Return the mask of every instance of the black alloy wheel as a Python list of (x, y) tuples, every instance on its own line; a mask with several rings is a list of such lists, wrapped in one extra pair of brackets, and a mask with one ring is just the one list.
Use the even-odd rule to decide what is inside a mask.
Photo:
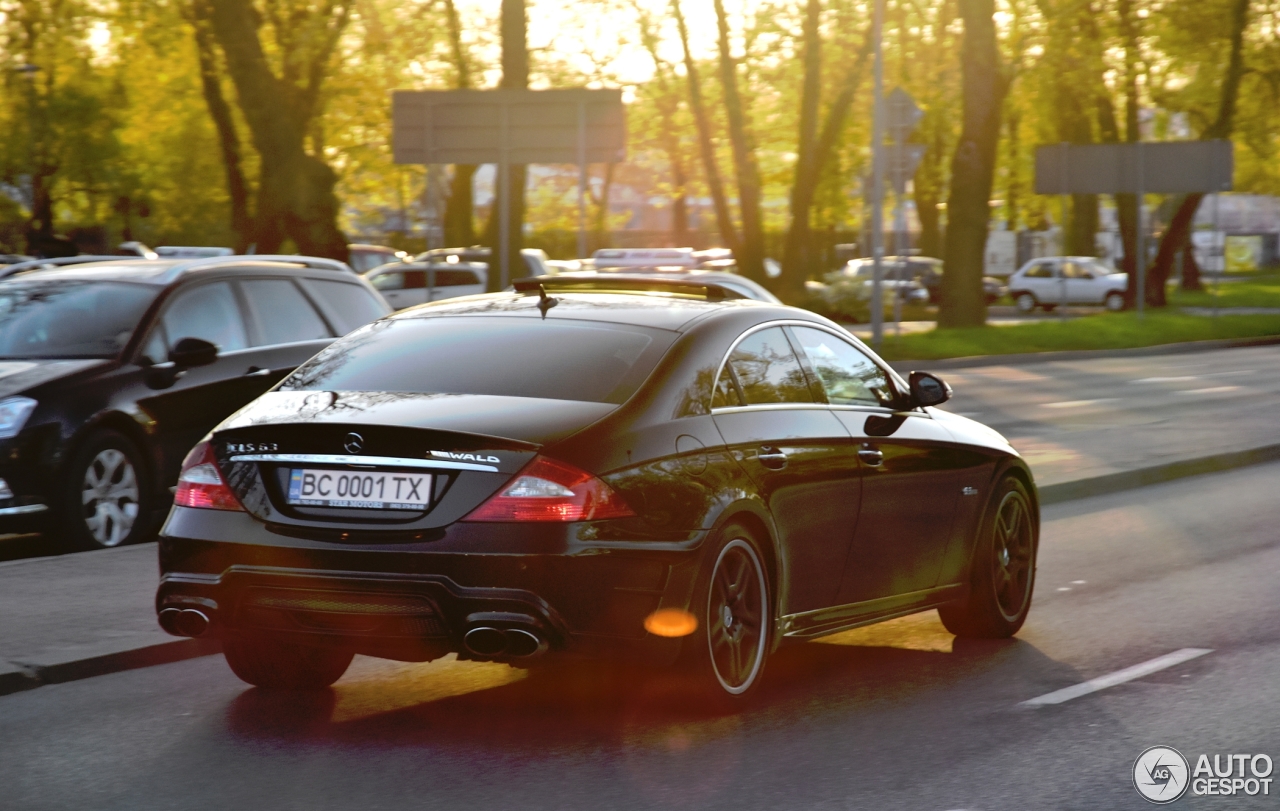
[(699, 625), (686, 650), (686, 661), (691, 664), (698, 682), (697, 689), (715, 699), (734, 701), (748, 694), (759, 683), (769, 649), (770, 631), (772, 622), (769, 584), (758, 548), (750, 532), (740, 525), (731, 524), (721, 532), (711, 565), (701, 577), (693, 604)]
[(1025, 486), (1011, 475), (1000, 482), (992, 498), (992, 507), (981, 528), (973, 557), (970, 594), (965, 601), (940, 608), (939, 615), (945, 627), (957, 636), (981, 638), (1006, 638), (1016, 633), (1025, 621), (1030, 607), (1034, 584), (1038, 529), (1030, 499)]
[(152, 491), (141, 453), (129, 438), (116, 431), (104, 430), (93, 435), (80, 446), (65, 469), (63, 483), (62, 524), (68, 540), (74, 547), (84, 549), (112, 548), (144, 540), (155, 528), (151, 511)]

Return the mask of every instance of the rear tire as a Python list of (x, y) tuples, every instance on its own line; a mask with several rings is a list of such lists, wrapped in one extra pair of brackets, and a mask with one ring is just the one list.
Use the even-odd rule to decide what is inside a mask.
[(315, 690), (329, 687), (345, 673), (353, 658), (353, 652), (336, 648), (303, 645), (282, 641), (269, 636), (231, 637), (223, 640), (223, 652), (228, 665), (238, 678), (256, 687), (297, 690)]
[(61, 503), (61, 527), (69, 544), (77, 549), (104, 549), (135, 543), (149, 538), (156, 528), (153, 506), (154, 490), (142, 454), (132, 440), (115, 430), (101, 430), (91, 435), (81, 444), (64, 470)]
[(682, 657), (684, 668), (695, 680), (695, 690), (723, 708), (732, 709), (742, 706), (759, 684), (771, 646), (772, 608), (770, 584), (758, 542), (746, 527), (734, 523), (726, 526), (718, 535), (709, 563), (700, 574), (690, 608), (698, 622), (698, 628), (687, 640)]
[(1025, 622), (1032, 600), (1039, 529), (1026, 488), (1016, 477), (1008, 476), (1000, 482), (992, 496), (992, 505), (980, 528), (971, 566), (970, 593), (965, 601), (941, 607), (939, 613), (943, 625), (956, 636), (974, 638), (1006, 638), (1015, 635)]

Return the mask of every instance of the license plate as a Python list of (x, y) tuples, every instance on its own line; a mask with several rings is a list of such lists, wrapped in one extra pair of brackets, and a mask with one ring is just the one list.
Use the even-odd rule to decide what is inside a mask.
[(421, 510), (429, 506), (432, 487), (432, 475), (423, 473), (341, 471), (329, 469), (291, 469), (287, 501), (291, 505), (339, 508)]

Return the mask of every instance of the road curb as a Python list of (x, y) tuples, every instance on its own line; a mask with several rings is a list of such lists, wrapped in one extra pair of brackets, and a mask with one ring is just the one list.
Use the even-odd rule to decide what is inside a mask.
[(0, 665), (0, 697), (50, 684), (56, 684), (211, 655), (221, 652), (221, 643), (215, 639), (176, 639), (172, 641), (46, 665), (12, 662)]
[(999, 365), (1024, 365), (1037, 363), (1167, 355), (1211, 350), (1280, 345), (1280, 335), (1237, 339), (1218, 339), (1119, 349), (1053, 351), (1047, 352), (974, 356), (928, 360), (891, 360), (888, 364), (901, 373), (914, 370), (944, 370)]
[[(89, 657), (44, 665), (15, 662), (0, 663), (0, 696), (32, 689), (45, 685), (62, 683), (130, 670), (171, 663), (221, 653), (221, 643), (216, 639), (176, 639), (171, 641)], [(1280, 443), (1268, 446), (1177, 461), (1139, 469), (1043, 486), (1038, 489), (1041, 505), (1053, 505), (1216, 472), (1221, 472), (1280, 460)]]
[(1195, 476), (1241, 468), (1273, 461), (1280, 460), (1280, 443), (1256, 448), (1175, 461), (1159, 465), (1084, 479), (1053, 484), (1038, 488), (1041, 505), (1048, 505), (1113, 493)]

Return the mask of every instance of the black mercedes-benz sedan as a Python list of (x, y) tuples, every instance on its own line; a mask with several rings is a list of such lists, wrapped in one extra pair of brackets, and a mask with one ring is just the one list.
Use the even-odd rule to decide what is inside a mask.
[(481, 296), (401, 311), (337, 341), (222, 424), (188, 454), (160, 545), (159, 622), (170, 634), (218, 636), (234, 673), (255, 686), (324, 687), (341, 677), (355, 653), (416, 662), (443, 656), (522, 663), (553, 655), (625, 657), (657, 665), (676, 664), (719, 697), (734, 701), (759, 683), (767, 655), (786, 638), (804, 638), (936, 608), (948, 630), (964, 636), (1007, 637), (1021, 628), (1031, 603), (1039, 523), (1036, 491), (1029, 469), (999, 433), (936, 407), (951, 395), (939, 377), (916, 372), (905, 381), (839, 326), (803, 310), (745, 300), (711, 301), (690, 296), (538, 290)]

